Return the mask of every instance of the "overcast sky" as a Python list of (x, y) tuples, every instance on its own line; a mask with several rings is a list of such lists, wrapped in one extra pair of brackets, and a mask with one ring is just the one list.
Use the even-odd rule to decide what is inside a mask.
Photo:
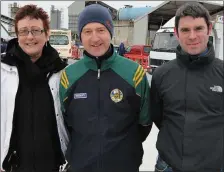
[[(35, 4), (47, 11), (50, 16), (50, 11), (51, 5), (55, 5), (55, 8), (59, 9), (63, 9), (63, 16), (64, 18), (62, 22), (62, 26), (65, 28), (68, 28), (68, 11), (67, 7), (73, 3), (75, 1), (1, 1), (1, 14), (8, 16), (9, 16), (8, 11), (8, 4), (15, 2), (21, 6), (28, 4)], [(118, 10), (119, 8), (123, 8), (125, 4), (126, 5), (133, 5), (133, 7), (142, 7), (149, 6), (154, 7), (160, 4), (165, 1), (102, 1), (105, 3)], [(215, 2), (223, 3), (222, 1), (212, 1)]]
[[(35, 4), (41, 7), (48, 12), (49, 15), (50, 13), (50, 11), (51, 5), (55, 5), (56, 8), (60, 9), (62, 8), (64, 12), (64, 16), (63, 14), (64, 19), (62, 25), (66, 28), (68, 28), (68, 11), (67, 7), (73, 3), (75, 1), (1, 1), (1, 14), (9, 16), (8, 11), (8, 4), (11, 3), (16, 2), (21, 6), (25, 5), (26, 4), (31, 4), (29, 3)], [(116, 9), (123, 8), (125, 4), (126, 5), (133, 5), (133, 7), (142, 7), (149, 6), (154, 7), (160, 4), (165, 1), (162, 1), (123, 1), (104, 1), (102, 2), (106, 3)], [(224, 3), (220, 1), (219, 2), (220, 3)], [(217, 2), (218, 2), (218, 1), (214, 1)]]
[[(25, 5), (26, 4), (31, 4), (29, 3), (35, 4), (41, 7), (50, 14), (50, 11), (51, 5), (55, 5), (55, 8), (61, 9), (61, 7), (64, 11), (64, 21), (63, 25), (66, 29), (68, 26), (68, 11), (67, 7), (73, 3), (75, 1), (1, 1), (1, 14), (9, 16), (8, 11), (8, 4), (15, 2), (21, 6)], [(133, 1), (102, 1), (104, 2), (116, 9), (118, 9), (124, 7), (124, 5), (132, 5), (135, 7), (141, 7), (150, 6), (154, 7), (163, 2), (164, 1), (137, 1), (139, 2)]]

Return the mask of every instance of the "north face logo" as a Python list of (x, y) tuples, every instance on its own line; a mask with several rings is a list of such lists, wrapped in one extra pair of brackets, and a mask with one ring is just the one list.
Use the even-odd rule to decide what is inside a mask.
[(221, 92), (219, 93), (223, 92), (223, 90), (221, 86), (213, 86), (215, 87), (210, 87), (210, 89), (214, 92)]

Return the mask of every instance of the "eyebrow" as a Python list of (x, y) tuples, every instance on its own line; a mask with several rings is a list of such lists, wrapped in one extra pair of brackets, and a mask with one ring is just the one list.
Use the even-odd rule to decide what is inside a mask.
[[(41, 30), (41, 27), (37, 26), (33, 26), (29, 27), (32, 29), (33, 28), (37, 29), (35, 28), (40, 28)], [(24, 29), (30, 29), (27, 27), (23, 27), (17, 30)]]
[[(205, 26), (201, 25), (197, 26), (195, 26), (194, 29), (201, 28), (205, 28)], [(183, 28), (179, 28), (182, 30), (189, 29), (189, 27), (181, 27)]]
[(104, 27), (98, 27), (93, 29), (89, 28), (84, 28), (83, 31), (88, 30), (94, 30), (103, 29), (107, 29)]
[(196, 29), (201, 28), (205, 28), (205, 26), (197, 26), (195, 27)]
[(100, 28), (96, 28), (99, 29), (107, 29), (104, 27), (98, 27)]

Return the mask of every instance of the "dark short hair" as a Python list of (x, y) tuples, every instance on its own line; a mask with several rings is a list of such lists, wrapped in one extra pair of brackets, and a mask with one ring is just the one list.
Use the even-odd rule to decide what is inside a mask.
[(30, 4), (31, 5), (26, 5), (20, 8), (17, 12), (15, 18), (15, 31), (18, 36), (18, 21), (24, 19), (26, 17), (30, 17), (32, 19), (41, 19), (43, 23), (44, 31), (45, 29), (45, 34), (47, 34), (46, 31), (49, 31), (50, 28), (49, 23), (49, 17), (46, 11), (45, 11), (41, 8), (37, 7), (36, 5)]
[(189, 2), (184, 4), (176, 11), (175, 22), (175, 26), (178, 33), (178, 29), (179, 23), (180, 18), (188, 16), (190, 16), (194, 18), (200, 18), (198, 17), (204, 18), (206, 23), (209, 29), (209, 25), (211, 24), (211, 17), (207, 9), (201, 4), (197, 2)]

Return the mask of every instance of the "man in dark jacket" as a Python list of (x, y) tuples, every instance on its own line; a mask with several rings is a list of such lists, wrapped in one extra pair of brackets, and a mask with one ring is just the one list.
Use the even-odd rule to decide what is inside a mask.
[(212, 30), (209, 13), (201, 4), (195, 2), (193, 3), (188, 3), (179, 8), (176, 13), (175, 26), (175, 33), (180, 45), (176, 48), (176, 59), (169, 62), (156, 69), (152, 77), (151, 86), (151, 101), (152, 119), (159, 129), (159, 133), (157, 143), (157, 147), (159, 154), (155, 171), (194, 172), (218, 172), (223, 168), (224, 158), (223, 160), (224, 140), (224, 114), (223, 77), (224, 79), (223, 61), (215, 57), (214, 47), (212, 43), (207, 41)]
[(142, 143), (146, 138), (151, 128), (151, 120), (149, 114), (149, 86), (144, 69), (138, 64), (120, 56), (115, 52), (113, 46), (110, 42), (113, 34), (113, 24), (111, 15), (107, 9), (97, 4), (86, 7), (79, 16), (78, 25), (79, 33), (84, 49), (84, 58), (66, 68), (62, 75), (60, 87), (60, 95), (66, 122), (69, 128), (71, 135), (71, 141), (68, 146), (67, 159), (71, 166), (71, 171), (78, 172), (137, 172), (142, 162), (143, 152)]
[(125, 47), (123, 42), (121, 42), (121, 44), (119, 46), (119, 55), (122, 56), (126, 53)]

